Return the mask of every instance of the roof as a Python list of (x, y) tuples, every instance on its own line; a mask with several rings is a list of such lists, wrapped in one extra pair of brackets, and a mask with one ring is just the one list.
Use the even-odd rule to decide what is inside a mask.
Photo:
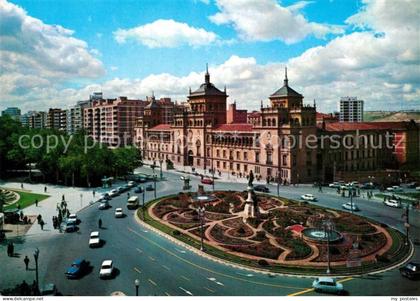
[(286, 229), (299, 233), (303, 231), (305, 228), (305, 227), (299, 224), (295, 224), (295, 225), (288, 226)]
[(225, 96), (226, 94), (226, 93), (221, 91), (217, 88), (213, 84), (209, 82), (210, 83), (205, 83), (201, 84), (199, 88), (190, 94), (190, 96), (207, 95)]
[(283, 97), (287, 96), (298, 97), (302, 97), (302, 95), (294, 90), (287, 85), (285, 85), (279, 89), (270, 96), (271, 97)]
[(145, 105), (145, 109), (153, 109), (158, 108), (160, 107), (158, 103), (156, 101), (154, 97), (153, 97), (151, 102), (146, 106)]
[(253, 131), (253, 126), (252, 124), (244, 123), (234, 123), (230, 124), (222, 124), (212, 129), (214, 130), (212, 131), (234, 132), (249, 132)]
[(104, 260), (102, 263), (102, 265), (112, 265), (112, 260)]
[(157, 125), (149, 129), (149, 131), (167, 131), (171, 130), (171, 125), (169, 124), (161, 124)]
[(325, 130), (330, 131), (344, 131), (367, 130), (373, 130), (394, 129), (392, 130), (401, 129), (406, 129), (408, 122), (356, 122), (358, 123), (352, 122), (334, 122), (332, 123), (325, 123)]
[(261, 115), (261, 113), (256, 111), (255, 111), (248, 113), (247, 116), (250, 117), (260, 117)]

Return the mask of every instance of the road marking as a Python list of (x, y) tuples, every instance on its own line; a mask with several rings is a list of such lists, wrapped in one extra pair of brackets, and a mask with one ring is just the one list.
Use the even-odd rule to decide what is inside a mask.
[(236, 272), (236, 274), (248, 277), (252, 277), (255, 275), (251, 274), (243, 274), (238, 272), (237, 274)]
[(169, 271), (170, 271), (170, 268), (165, 265), (162, 265), (162, 267)]
[[(309, 292), (314, 291), (314, 288), (309, 288), (307, 289), (293, 293), (288, 295), (289, 296), (296, 296), (304, 294)], [(337, 281), (338, 283), (342, 283), (353, 279), (352, 277), (347, 277), (349, 278), (345, 278)]]
[(153, 280), (149, 279), (148, 280), (149, 282), (155, 286), (157, 286), (157, 285)]
[(143, 251), (141, 249), (137, 248), (136, 249), (139, 253), (143, 253)]
[(214, 293), (215, 291), (207, 287), (205, 287), (203, 288), (209, 291), (209, 292)]
[(220, 282), (216, 281), (216, 285), (217, 284), (221, 286), (224, 286), (224, 284)]
[(153, 257), (149, 256), (148, 256), (151, 261), (155, 261), (155, 259)]
[(129, 227), (127, 227), (128, 230), (138, 236), (159, 248), (174, 257), (190, 265), (213, 274), (240, 281), (254, 284), (280, 288), (297, 289), (304, 289), (306, 288), (295, 286), (288, 286), (277, 284), (266, 283), (242, 278), (227, 274), (221, 273), (199, 265), (179, 256), (175, 253), (165, 248), (151, 239), (148, 238), (134, 230)]
[(190, 279), (186, 277), (181, 275), (181, 278), (186, 279), (184, 280), (190, 281)]
[(169, 293), (165, 292), (165, 293), (167, 296), (171, 296)]
[(175, 249), (179, 252), (185, 254), (186, 252), (186, 251), (178, 249)]
[(140, 274), (141, 272), (138, 268), (134, 267), (134, 270), (138, 273)]
[(187, 294), (191, 296), (193, 296), (193, 294), (189, 291), (181, 287), (178, 287)]

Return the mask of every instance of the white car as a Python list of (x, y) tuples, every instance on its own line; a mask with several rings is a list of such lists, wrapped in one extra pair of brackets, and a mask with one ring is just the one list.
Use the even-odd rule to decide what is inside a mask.
[(342, 204), (342, 208), (347, 210), (358, 211), (360, 210), (357, 205), (356, 206), (353, 202), (353, 205), (351, 202), (347, 202), (349, 203)]
[(301, 196), (301, 199), (309, 201), (316, 201), (316, 197), (315, 197), (311, 194), (305, 194)]
[(129, 181), (127, 185), (129, 186), (127, 187), (133, 187), (137, 184), (133, 181)]
[(336, 182), (332, 182), (334, 183), (330, 183), (329, 186), (331, 188), (339, 188), (340, 187), (340, 183)]
[(401, 192), (404, 190), (399, 186), (391, 186), (393, 187), (389, 187), (388, 186), (387, 191), (392, 192)]
[(337, 282), (334, 278), (326, 277), (320, 277), (316, 279), (315, 279), (312, 284), (313, 289), (317, 292), (331, 293), (336, 294), (341, 294), (345, 291), (342, 284)]
[(357, 187), (361, 186), (360, 185), (358, 181), (353, 181), (349, 183), (348, 182), (348, 186)]
[(72, 223), (77, 224), (77, 215), (75, 214), (70, 214), (68, 218), (67, 219), (67, 223)]
[(388, 199), (384, 201), (384, 204), (390, 207), (399, 208), (401, 207), (401, 205), (399, 201), (394, 199)]
[(99, 232), (97, 231), (93, 231), (95, 232), (91, 232), (89, 242), (89, 247), (98, 247), (102, 244), (101, 243), (99, 235)]
[(420, 186), (416, 187), (416, 190), (419, 191), (420, 191)]
[(118, 218), (124, 217), (124, 214), (122, 208), (116, 208), (115, 211), (115, 217)]
[(104, 260), (102, 263), (99, 274), (100, 279), (101, 278), (107, 278), (112, 277), (114, 270), (113, 261), (111, 260)]
[(119, 191), (116, 189), (112, 189), (108, 194), (110, 195), (108, 196), (114, 197), (119, 195)]

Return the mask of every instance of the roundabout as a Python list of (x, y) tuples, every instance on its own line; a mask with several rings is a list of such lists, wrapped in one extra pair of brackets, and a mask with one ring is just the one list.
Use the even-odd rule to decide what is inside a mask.
[[(409, 257), (412, 245), (405, 245), (403, 235), (396, 230), (363, 217), (338, 210), (320, 207), (313, 204), (262, 194), (255, 194), (251, 188), (246, 191), (216, 191), (212, 193), (186, 193), (182, 192), (149, 202), (144, 210), (145, 222), (157, 230), (195, 249), (204, 256), (211, 257), (227, 264), (263, 272), (310, 276), (326, 274), (328, 269), (329, 273), (337, 276), (356, 275), (384, 270), (399, 264)], [(143, 210), (139, 209), (136, 216), (143, 220)]]

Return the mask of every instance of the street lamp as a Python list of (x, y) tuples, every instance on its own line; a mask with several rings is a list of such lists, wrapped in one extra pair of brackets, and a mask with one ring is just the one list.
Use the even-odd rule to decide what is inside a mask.
[(136, 296), (139, 296), (139, 287), (140, 283), (139, 279), (135, 279), (134, 283), (135, 283), (136, 292)]
[(143, 220), (145, 220), (145, 190), (143, 187), (142, 194), (142, 210)]
[(201, 243), (200, 250), (203, 251), (204, 251), (203, 235), (204, 235), (203, 230), (203, 223), (205, 215), (205, 208), (203, 207), (199, 207), (197, 210), (198, 215), (200, 220), (200, 225)]
[(404, 226), (406, 230), (406, 236), (405, 245), (408, 245), (409, 243), (409, 230), (410, 226), (409, 221), (409, 204), (407, 203), (405, 207), (405, 214), (404, 212), (403, 216), (405, 215), (406, 220), (405, 218)]
[(160, 166), (160, 179), (162, 180), (163, 179), (163, 175), (162, 170), (163, 159), (161, 159), (159, 160)]
[(281, 173), (277, 172), (277, 196), (279, 196), (280, 186), (280, 174)]
[(39, 279), (38, 266), (39, 250), (40, 249), (36, 248), (33, 255), (34, 255), (35, 262), (36, 266), (36, 283), (38, 291), (39, 291)]
[(351, 212), (353, 215), (353, 187), (351, 184), (349, 187), (350, 198)]
[(324, 231), (324, 235), (328, 236), (327, 237), (327, 258), (328, 264), (326, 273), (329, 274), (330, 274), (331, 270), (330, 259), (330, 247), (329, 249), (330, 241), (330, 233), (333, 229), (334, 226), (331, 220), (327, 219), (325, 220), (324, 220), (322, 224)]
[(157, 198), (156, 191), (156, 187), (157, 175), (155, 175), (153, 176), (154, 182), (154, 198), (156, 199)]

